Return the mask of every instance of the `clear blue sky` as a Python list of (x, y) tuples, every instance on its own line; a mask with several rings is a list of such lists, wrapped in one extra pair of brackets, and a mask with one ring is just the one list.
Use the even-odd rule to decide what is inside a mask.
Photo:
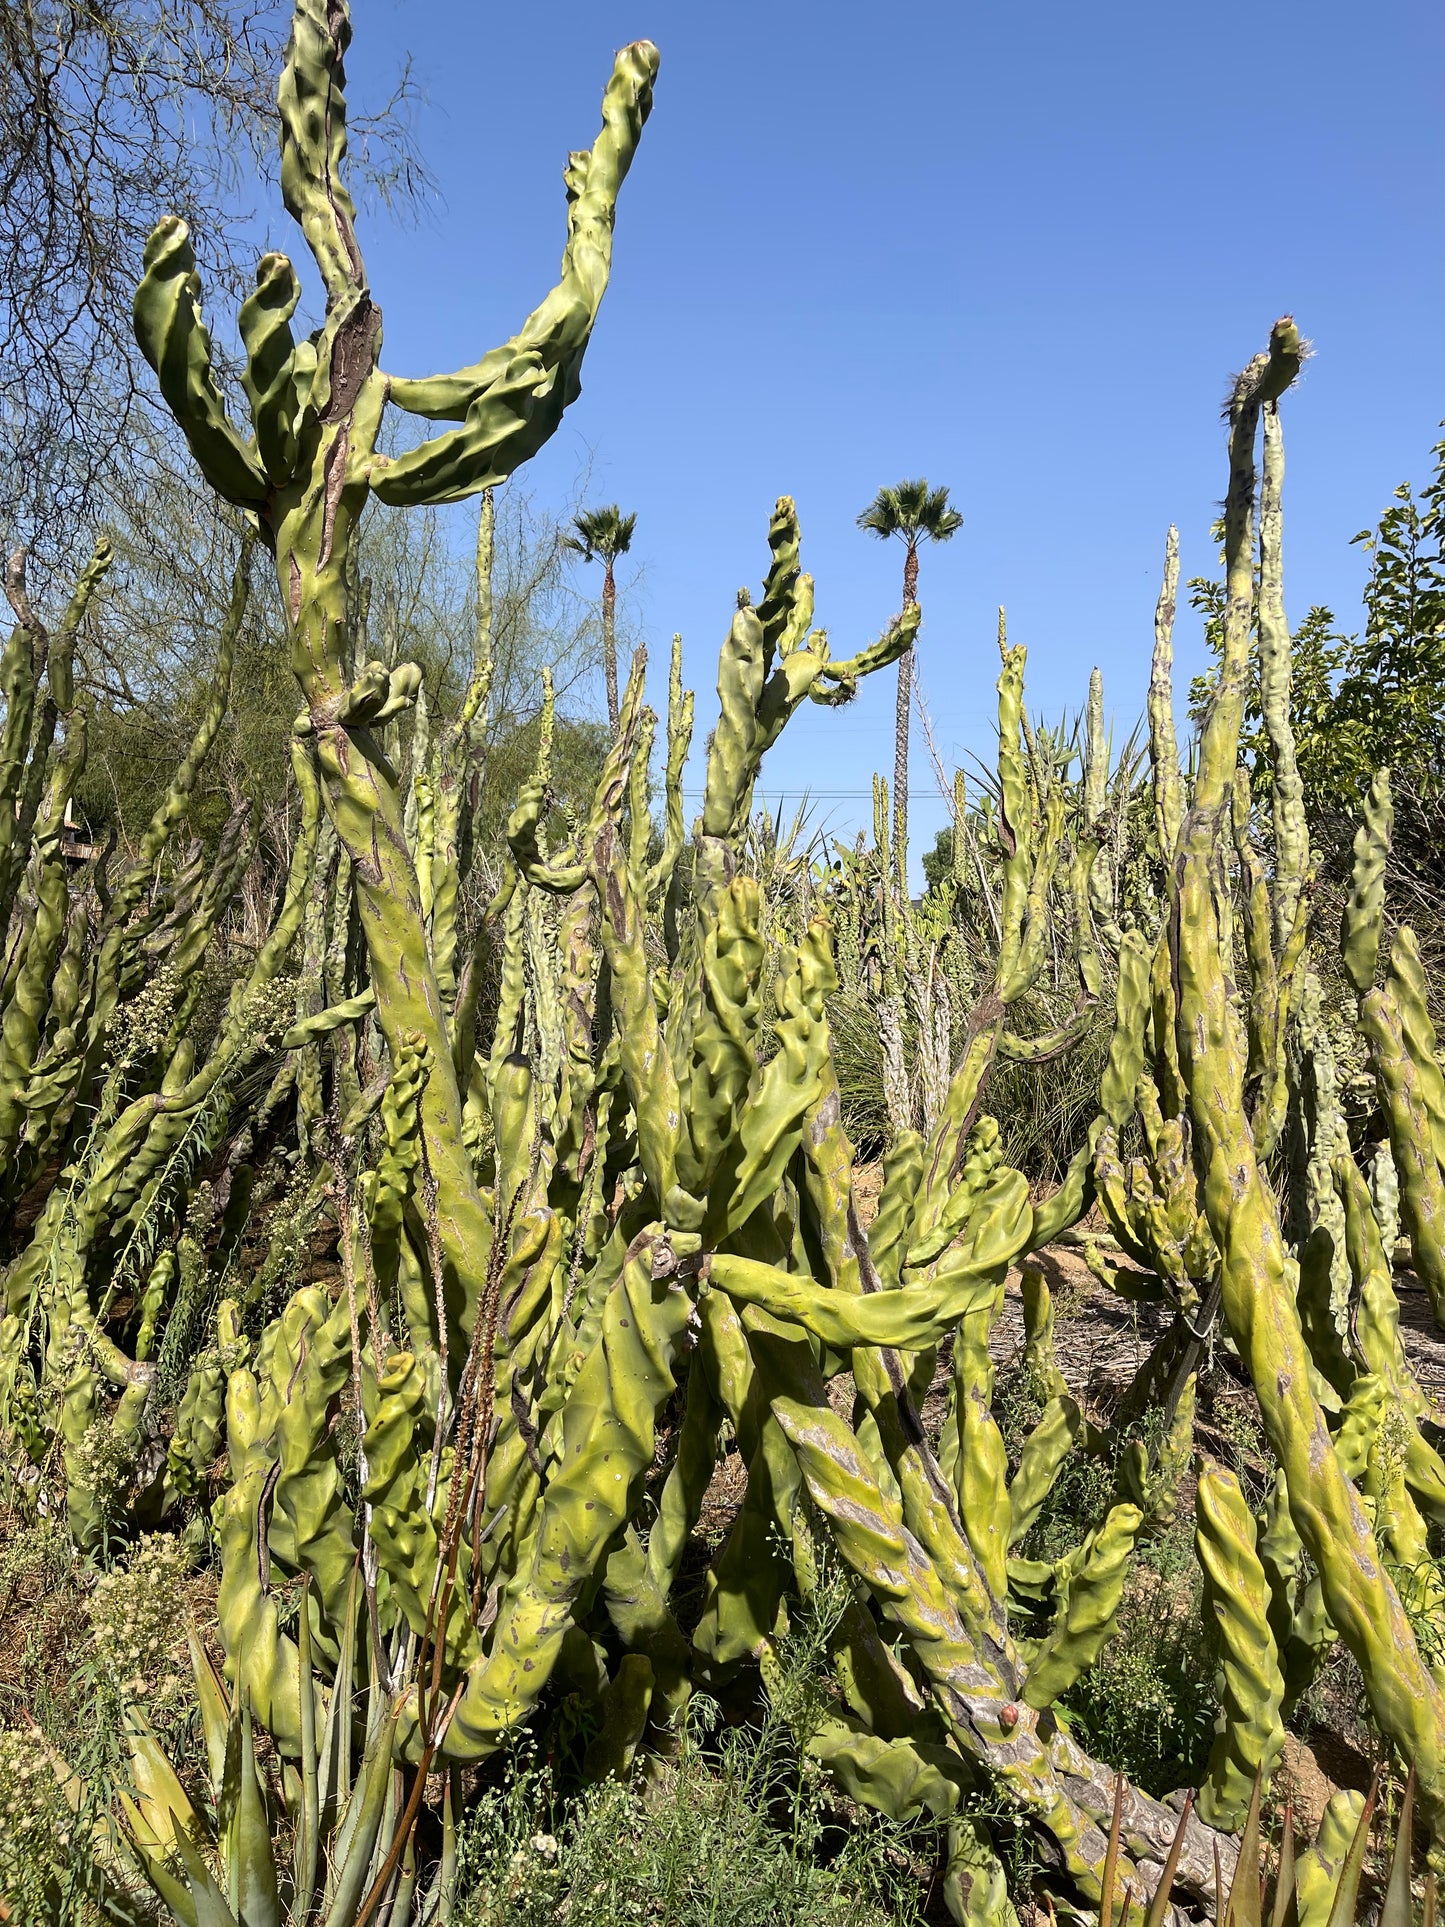
[[(372, 94), (405, 49), (428, 96), (417, 126), (443, 198), (418, 231), (370, 220), (364, 238), (392, 370), (418, 374), (466, 362), (512, 331), (553, 278), (564, 228), (559, 172), (567, 148), (591, 142), (614, 47), (644, 34), (663, 52), (655, 108), (620, 206), (612, 286), (586, 363), (583, 396), (531, 474), (534, 487), (559, 500), (590, 458), (596, 498), (637, 511), (635, 620), (651, 640), (659, 695), (670, 633), (681, 629), (702, 732), (711, 723), (713, 662), (739, 583), (759, 580), (773, 498), (795, 495), (822, 620), (841, 651), (876, 633), (898, 602), (901, 550), (857, 534), (853, 519), (879, 484), (917, 473), (949, 486), (966, 522), (959, 537), (923, 558), (920, 669), (945, 756), (989, 751), (996, 604), (1029, 652), (1031, 708), (1054, 714), (1078, 704), (1096, 662), (1122, 734), (1140, 711), (1165, 528), (1179, 522), (1185, 576), (1210, 568), (1209, 525), (1224, 484), (1219, 406), (1227, 378), (1292, 310), (1317, 351), (1287, 409), (1287, 582), (1291, 619), (1322, 600), (1355, 627), (1363, 557), (1347, 545), (1405, 477), (1423, 478), (1444, 407), (1441, 82), (1445, 77), (1445, 8), (1412, 0), (1386, 9), (1325, 0), (1293, 14), (1218, 4), (842, 5), (559, 0), (541, 10), (448, 1), (354, 0), (353, 80)], [(812, 711), (791, 730), (767, 769), (766, 794), (816, 792), (839, 831), (864, 820), (871, 770), (891, 767), (891, 671), (842, 714)], [(944, 817), (915, 729), (915, 855)], [(1185, 612), (1178, 633), (1181, 682), (1202, 663), (1196, 620)]]

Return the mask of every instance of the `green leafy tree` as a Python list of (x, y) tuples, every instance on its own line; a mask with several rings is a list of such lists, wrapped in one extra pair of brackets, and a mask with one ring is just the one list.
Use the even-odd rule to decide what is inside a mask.
[[(249, 290), (253, 182), (277, 139), (275, 77), (292, 10), (283, 0), (0, 0), (0, 193), (7, 215), (0, 227), (0, 495), (10, 538), (21, 536), (64, 571), (69, 547), (90, 539), (76, 524), (106, 517), (108, 485), (117, 472), (134, 478), (134, 456), (156, 424), (140, 401), (145, 389), (129, 311), (146, 241), (161, 212), (176, 211), (204, 238), (203, 270), (237, 301)], [(352, 114), (352, 141), (365, 187), (378, 198), (405, 206), (422, 198), (429, 184), (410, 137), (414, 89), (404, 66), (390, 100), (374, 116)]]
[[(963, 515), (949, 504), (947, 487), (932, 488), (921, 478), (880, 489), (873, 501), (857, 518), (859, 528), (881, 539), (897, 538), (904, 543), (903, 606), (905, 610), (917, 604), (918, 552), (921, 541), (941, 542), (950, 539), (962, 525)], [(910, 711), (913, 682), (913, 651), (911, 645), (898, 660), (893, 798), (894, 812), (894, 842), (901, 866), (906, 861)]]
[(616, 619), (615, 563), (618, 557), (628, 552), (636, 524), (636, 514), (624, 514), (616, 503), (593, 510), (580, 511), (573, 520), (574, 534), (567, 538), (567, 546), (588, 561), (601, 560), (604, 570), (601, 612), (604, 667), (609, 726), (615, 736), (619, 719), (619, 701), (615, 623)]

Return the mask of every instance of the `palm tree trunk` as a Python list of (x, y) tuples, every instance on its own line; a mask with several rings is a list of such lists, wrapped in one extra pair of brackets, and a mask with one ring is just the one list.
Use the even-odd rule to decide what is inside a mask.
[[(893, 834), (895, 860), (900, 898), (906, 900), (908, 892), (906, 871), (909, 788), (908, 768), (913, 674), (913, 654), (911, 646), (898, 660), (896, 693)], [(917, 605), (918, 558), (916, 542), (908, 542), (903, 581), (903, 605), (905, 609)]]
[(614, 738), (619, 724), (619, 697), (615, 629), (616, 592), (612, 558), (606, 557), (602, 601), (602, 627), (605, 677), (609, 724)]
[(898, 659), (897, 670), (895, 729), (895, 757), (893, 781), (893, 840), (900, 890), (906, 892), (906, 849), (908, 806), (908, 776), (910, 721), (913, 675), (912, 648)]

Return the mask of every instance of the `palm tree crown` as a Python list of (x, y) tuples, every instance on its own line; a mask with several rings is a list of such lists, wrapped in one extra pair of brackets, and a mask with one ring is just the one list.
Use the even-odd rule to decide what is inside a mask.
[(871, 504), (856, 518), (858, 527), (881, 538), (900, 537), (907, 547), (908, 561), (905, 565), (905, 601), (916, 600), (916, 556), (919, 540), (944, 541), (952, 537), (962, 525), (963, 515), (950, 505), (947, 486), (931, 488), (924, 477), (881, 488)]
[(593, 510), (583, 510), (573, 520), (574, 535), (564, 538), (567, 546), (588, 560), (600, 559), (610, 565), (616, 558), (629, 550), (636, 523), (636, 514), (624, 514), (616, 503)]

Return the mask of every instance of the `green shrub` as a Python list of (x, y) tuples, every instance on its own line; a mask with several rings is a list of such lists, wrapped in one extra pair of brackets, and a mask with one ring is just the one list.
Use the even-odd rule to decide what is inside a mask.
[(563, 1798), (544, 1768), (522, 1766), (503, 1786), (484, 1795), (466, 1818), (460, 1852), (462, 1888), (457, 1917), (465, 1927), (631, 1927), (643, 1921), (681, 1927), (895, 1927), (922, 1920), (918, 1908), (927, 1883), (900, 1830), (864, 1814), (838, 1825), (836, 1801), (815, 1771), (798, 1766), (779, 1723), (715, 1733), (716, 1706), (695, 1695), (673, 1760), (649, 1759), (632, 1784), (611, 1781)]

